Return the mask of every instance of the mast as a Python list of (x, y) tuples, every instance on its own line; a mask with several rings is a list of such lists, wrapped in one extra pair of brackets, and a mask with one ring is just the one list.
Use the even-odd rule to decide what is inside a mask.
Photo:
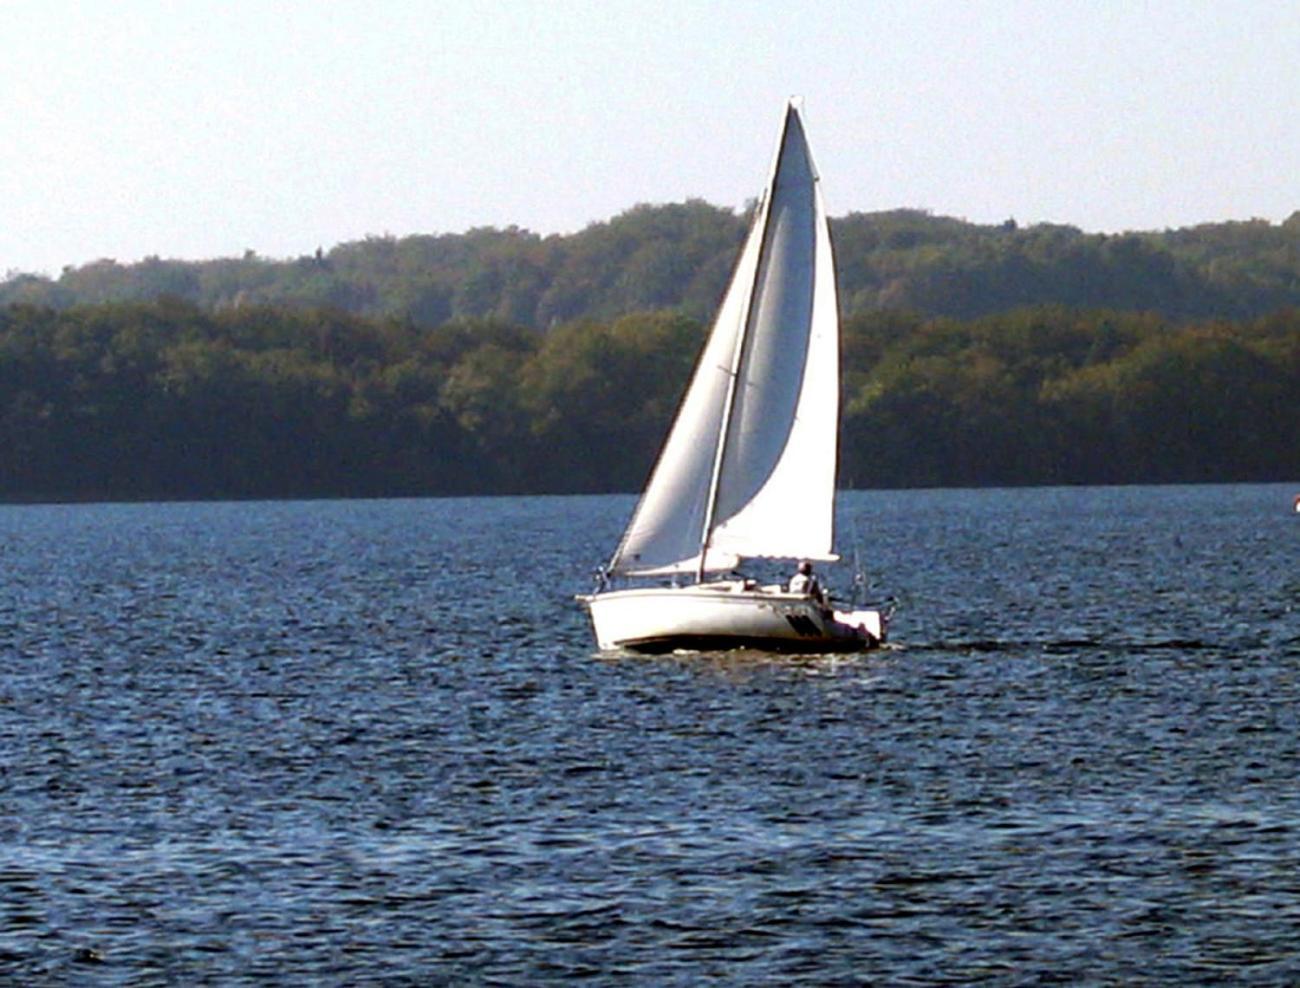
[(723, 461), (726, 453), (726, 441), (735, 405), (738, 383), (747, 343), (751, 332), (751, 314), (754, 292), (763, 270), (763, 258), (766, 251), (768, 217), (788, 132), (791, 113), (795, 112), (793, 99), (787, 105), (770, 175), (755, 221), (762, 233), (758, 259), (748, 285), (743, 308), (743, 324), (737, 338), (729, 371), (729, 377), (708, 492), (696, 577), (697, 584), (703, 582), (706, 569), (707, 552), (711, 543), (718, 499)]

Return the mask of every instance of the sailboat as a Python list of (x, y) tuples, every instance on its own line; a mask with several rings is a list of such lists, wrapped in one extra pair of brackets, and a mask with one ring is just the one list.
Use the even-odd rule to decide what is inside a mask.
[[(763, 584), (738, 572), (743, 560), (783, 560), (810, 564), (834, 561), (833, 532), (839, 391), (839, 318), (834, 264), (828, 222), (797, 99), (786, 104), (769, 179), (692, 379), (649, 482), (595, 592), (577, 597), (590, 613), (599, 647), (650, 652), (744, 648), (815, 653), (865, 650), (884, 641), (890, 612), (876, 608), (840, 608), (828, 597), (780, 583)], [(667, 585), (616, 586), (614, 582), (657, 579)]]

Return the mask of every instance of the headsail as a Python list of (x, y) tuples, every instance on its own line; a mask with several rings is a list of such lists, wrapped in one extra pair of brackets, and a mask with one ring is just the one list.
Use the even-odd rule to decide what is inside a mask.
[(696, 570), (703, 545), (708, 547), (704, 570), (730, 569), (742, 557), (831, 558), (838, 396), (838, 314), (832, 253), (825, 211), (798, 109), (792, 102), (786, 109), (771, 178), (692, 381), (647, 490), (611, 563), (611, 571), (628, 574)]

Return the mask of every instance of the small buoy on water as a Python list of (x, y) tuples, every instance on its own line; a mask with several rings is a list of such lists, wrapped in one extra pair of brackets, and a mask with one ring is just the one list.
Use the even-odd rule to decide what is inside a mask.
[(1297, 494), (1294, 500), (1294, 508), (1295, 512), (1300, 513), (1300, 494)]

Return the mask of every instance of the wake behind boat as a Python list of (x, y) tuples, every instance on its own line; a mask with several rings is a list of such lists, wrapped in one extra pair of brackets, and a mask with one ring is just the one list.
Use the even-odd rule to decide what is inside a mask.
[[(693, 378), (640, 503), (595, 593), (578, 597), (589, 610), (600, 647), (652, 651), (746, 647), (801, 652), (858, 651), (878, 645), (886, 636), (889, 614), (879, 609), (840, 608), (807, 581), (763, 585), (734, 573), (744, 559), (805, 560), (832, 561), (839, 388), (839, 321), (833, 255), (827, 219), (797, 103), (786, 105), (770, 177)], [(670, 578), (673, 585), (614, 589), (610, 580)]]

